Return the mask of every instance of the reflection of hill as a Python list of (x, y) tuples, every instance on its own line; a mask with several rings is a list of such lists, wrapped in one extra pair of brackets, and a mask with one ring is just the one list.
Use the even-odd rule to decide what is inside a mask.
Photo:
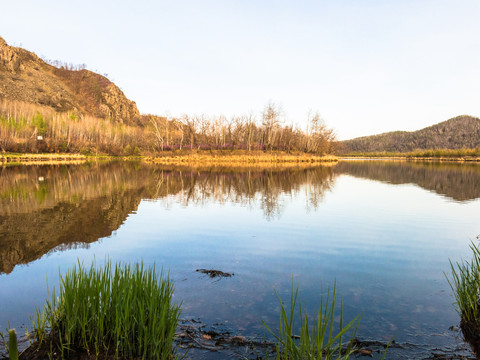
[(126, 192), (112, 194), (93, 200), (88, 200), (78, 203), (60, 203), (54, 207), (30, 213), (24, 213), (6, 217), (0, 217), (0, 232), (2, 236), (0, 243), (0, 272), (9, 272), (18, 264), (31, 262), (60, 245), (84, 243), (91, 243), (102, 237), (108, 236), (121, 225), (129, 213), (138, 206), (140, 198), (135, 191), (124, 191)]
[(427, 190), (434, 191), (439, 194), (444, 195), (458, 201), (472, 200), (480, 197), (480, 166), (475, 164), (435, 163), (379, 161), (353, 161), (351, 162), (340, 162), (335, 168), (335, 173), (343, 173), (358, 177), (397, 184), (413, 183)]
[[(31, 262), (60, 245), (66, 247), (81, 243), (90, 243), (109, 235), (121, 225), (129, 213), (136, 209), (141, 199), (142, 180), (140, 176), (126, 176), (135, 174), (134, 169), (113, 164), (105, 165), (98, 166), (58, 167), (20, 167), (3, 169), (0, 186), (0, 272), (9, 272), (18, 264)], [(8, 187), (7, 181), (11, 181), (12, 186)], [(44, 180), (39, 183), (39, 178)]]
[(333, 184), (333, 172), (331, 167), (306, 168), (237, 169), (160, 167), (126, 162), (121, 163), (88, 164), (76, 166), (11, 167), (0, 169), (0, 272), (11, 272), (16, 265), (30, 262), (53, 250), (57, 251), (94, 242), (103, 237), (108, 236), (121, 225), (129, 214), (136, 210), (141, 199), (161, 199), (166, 207), (171, 202), (203, 206), (210, 202), (223, 203), (238, 203), (262, 208), (267, 219), (281, 213), (281, 196), (291, 195), (301, 190), (308, 194), (308, 207), (316, 208), (325, 193)]

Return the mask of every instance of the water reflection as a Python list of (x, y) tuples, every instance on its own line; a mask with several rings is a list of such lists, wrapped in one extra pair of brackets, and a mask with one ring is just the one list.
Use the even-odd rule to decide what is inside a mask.
[[(68, 269), (77, 259), (88, 262), (108, 256), (114, 261), (145, 261), (145, 265), (157, 264), (170, 271), (186, 319), (200, 317), (205, 324), (227, 323), (235, 334), (261, 336), (263, 331), (261, 320), (274, 327), (278, 320), (278, 303), (273, 288), (285, 299), (290, 295), (292, 278), (302, 287), (302, 299), (311, 310), (318, 306), (322, 281), (327, 285), (337, 280), (339, 294), (344, 298), (345, 319), (363, 313), (359, 334), (365, 338), (388, 342), (393, 335), (399, 347), (392, 348), (392, 358), (421, 358), (420, 351), (427, 357), (439, 349), (455, 353), (465, 349), (449, 328), (460, 321), (451, 304), (454, 300), (444, 274), (449, 268), (448, 258), (456, 261), (467, 254), (470, 237), (478, 235), (478, 217), (480, 202), (471, 200), (478, 198), (479, 165), (433, 164), (370, 161), (340, 163), (333, 167), (297, 168), (274, 167), (267, 169), (162, 167), (137, 163), (98, 163), (79, 166), (31, 167), (13, 167), (0, 170), (0, 271), (9, 274), (0, 274), (0, 326), (10, 321), (17, 328), (28, 321), (28, 315), (45, 297), (45, 275), (53, 284), (58, 278), (58, 269)], [(216, 269), (236, 274), (227, 281), (211, 282), (198, 276), (197, 268)], [(77, 247), (91, 247), (87, 250), (63, 251)], [(410, 186), (393, 186), (389, 184), (414, 184)]]
[[(191, 205), (203, 206), (212, 201), (220, 204), (235, 203), (245, 206), (258, 207), (262, 209), (265, 217), (270, 219), (280, 215), (282, 210), (281, 196), (292, 196), (300, 191), (307, 191), (309, 198), (307, 208), (316, 208), (323, 198), (324, 194), (332, 188), (334, 181), (332, 166), (322, 166), (312, 168), (273, 168), (267, 169), (221, 168), (199, 169), (184, 168), (162, 169), (156, 176), (156, 192), (147, 196), (154, 199), (161, 199), (166, 198), (170, 195), (175, 195), (175, 200), (185, 206)], [(164, 203), (167, 208), (169, 199), (164, 199)]]
[(61, 245), (58, 249), (66, 249), (93, 242), (102, 237), (108, 236), (121, 225), (129, 213), (136, 209), (140, 201), (145, 181), (141, 172), (137, 172), (133, 166), (117, 164), (95, 166), (11, 167), (3, 169), (0, 179), (0, 272), (10, 273), (16, 265), (29, 263)]
[(367, 179), (396, 184), (416, 184), (422, 188), (450, 198), (457, 201), (466, 201), (480, 198), (480, 164), (466, 163), (414, 162), (386, 161), (349, 161), (347, 162), (340, 162), (335, 169), (335, 174), (346, 174)]
[(217, 168), (161, 167), (133, 162), (88, 163), (83, 165), (10, 167), (1, 169), (0, 184), (0, 273), (10, 273), (16, 265), (28, 263), (52, 251), (60, 251), (74, 247), (85, 247), (101, 238), (111, 235), (139, 205), (142, 199), (156, 199), (167, 209), (172, 203), (179, 203), (186, 207), (190, 205), (204, 206), (213, 201), (219, 204), (233, 203), (261, 209), (266, 219), (273, 219), (282, 215), (285, 198), (294, 197), (300, 192), (306, 193), (305, 211), (313, 211), (319, 207), (325, 195), (333, 188), (336, 178), (343, 174), (395, 184), (413, 183), (423, 188), (459, 201), (473, 200), (480, 197), (480, 165), (370, 161), (339, 162), (335, 167), (325, 166), (310, 168)]
[(1, 170), (0, 185), (0, 272), (10, 273), (16, 265), (28, 263), (53, 250), (57, 251), (82, 246), (112, 234), (125, 220), (129, 214), (135, 212), (142, 199), (160, 199), (167, 208), (172, 200), (185, 206), (193, 204), (202, 206), (213, 200), (218, 203), (237, 203), (247, 206), (260, 207), (267, 219), (277, 216), (282, 212), (280, 194), (292, 195), (304, 187), (309, 195), (308, 208), (317, 207), (325, 192), (333, 186), (333, 170), (329, 167), (306, 168), (234, 169), (206, 169), (192, 168), (158, 167), (131, 162), (110, 162), (71, 166), (8, 167)]

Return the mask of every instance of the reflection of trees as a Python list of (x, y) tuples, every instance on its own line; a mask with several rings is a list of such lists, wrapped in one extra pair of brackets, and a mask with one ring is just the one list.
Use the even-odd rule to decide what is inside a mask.
[(319, 172), (312, 172), (308, 181), (304, 185), (306, 196), (306, 211), (316, 210), (324, 199), (324, 195), (328, 192), (332, 190), (334, 182), (335, 176), (333, 172), (326, 173), (327, 177), (322, 176)]
[(268, 219), (279, 215), (282, 209), (282, 198), (295, 195), (306, 186), (309, 206), (315, 208), (333, 182), (332, 170), (329, 166), (308, 169), (302, 168), (239, 169), (159, 167), (130, 162), (112, 162), (73, 166), (6, 167), (0, 170), (0, 272), (10, 272), (15, 265), (32, 261), (51, 251), (61, 251), (93, 242), (102, 237), (108, 236), (121, 225), (129, 214), (136, 210), (141, 199), (157, 199), (166, 207), (175, 202), (187, 205), (205, 206), (212, 201), (221, 204), (234, 203), (261, 208)]
[(439, 194), (444, 195), (458, 201), (472, 200), (480, 197), (480, 165), (476, 164), (443, 163), (427, 162), (369, 161), (351, 161), (349, 162), (340, 162), (335, 168), (335, 174), (343, 173), (358, 177), (370, 179), (396, 184), (413, 183), (427, 190), (434, 191)]
[(137, 189), (146, 185), (145, 171), (139, 171), (138, 164), (112, 162), (114, 163), (89, 163), (82, 165), (6, 167), (0, 170), (0, 216), (5, 216), (10, 214), (29, 213), (36, 210), (52, 208), (60, 203), (79, 203), (86, 200), (95, 199), (119, 191), (123, 191), (127, 189)]
[(200, 170), (184, 168), (180, 170), (162, 171), (156, 174), (157, 178), (157, 184), (154, 197), (165, 202), (170, 201), (168, 195), (175, 195), (176, 200), (185, 206), (192, 205), (204, 206), (212, 201), (219, 204), (236, 203), (241, 205), (261, 208), (268, 219), (280, 215), (282, 208), (282, 202), (285, 197), (292, 196), (300, 192), (305, 186), (308, 197), (308, 207), (315, 209), (323, 198), (323, 193), (331, 188), (333, 181), (332, 169), (328, 167), (317, 167), (315, 168), (303, 168), (284, 169), (280, 168), (262, 169), (245, 169), (217, 168)]

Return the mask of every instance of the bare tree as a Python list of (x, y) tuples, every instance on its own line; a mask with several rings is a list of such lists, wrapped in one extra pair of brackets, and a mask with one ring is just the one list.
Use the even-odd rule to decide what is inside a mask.
[(280, 119), (281, 111), (279, 107), (273, 102), (269, 102), (265, 107), (262, 113), (262, 125), (264, 133), (263, 138), (263, 143), (269, 151), (273, 148), (275, 135), (278, 128), (280, 124)]
[(305, 151), (313, 153), (325, 154), (330, 152), (330, 145), (335, 139), (335, 134), (333, 130), (328, 128), (327, 127), (317, 111), (314, 113), (310, 111), (308, 115), (307, 121), (306, 142)]
[(149, 117), (149, 121), (153, 128), (153, 132), (159, 146), (159, 149), (164, 150), (164, 145), (165, 141), (164, 138), (163, 127), (158, 123), (163, 119), (166, 124), (169, 121), (165, 118), (159, 118), (160, 117), (150, 115)]

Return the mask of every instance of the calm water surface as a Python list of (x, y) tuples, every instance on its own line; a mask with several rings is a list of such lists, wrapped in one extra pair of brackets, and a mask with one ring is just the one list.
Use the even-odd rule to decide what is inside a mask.
[[(470, 256), (469, 245), (480, 232), (480, 165), (402, 163), (371, 161), (340, 162), (335, 166), (308, 168), (233, 169), (229, 168), (164, 168), (131, 163), (110, 163), (52, 167), (9, 167), (0, 169), (0, 330), (10, 326), (23, 330), (36, 306), (42, 306), (47, 295), (46, 279), (58, 288), (58, 272), (64, 272), (79, 259), (88, 264), (95, 259), (100, 265), (107, 257), (115, 261), (154, 263), (168, 271), (175, 282), (175, 300), (183, 302), (182, 319), (198, 318), (209, 327), (220, 323), (237, 335), (263, 337), (263, 321), (275, 328), (278, 322), (279, 306), (273, 288), (288, 301), (292, 283), (299, 286), (302, 301), (312, 311), (318, 307), (322, 290), (336, 282), (337, 292), (344, 300), (344, 314), (348, 319), (362, 313), (358, 336), (361, 340), (396, 341), (387, 358), (428, 358), (436, 354), (470, 354), (455, 328), (460, 320), (452, 304), (454, 300), (444, 274), (449, 271), (449, 259), (456, 261)], [(200, 267), (234, 273), (233, 277), (214, 281), (196, 272)], [(221, 358), (226, 354), (194, 352), (190, 356), (207, 359)]]

